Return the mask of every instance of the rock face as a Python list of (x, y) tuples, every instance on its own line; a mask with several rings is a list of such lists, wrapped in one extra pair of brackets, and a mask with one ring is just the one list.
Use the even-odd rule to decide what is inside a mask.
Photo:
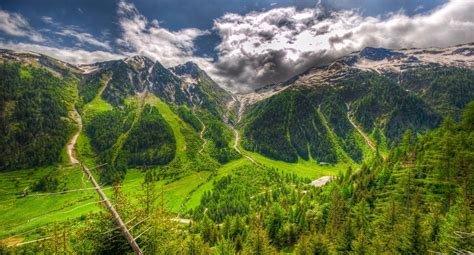
[(232, 94), (222, 88), (214, 81), (210, 78), (208, 74), (204, 71), (194, 62), (187, 62), (184, 64), (170, 68), (171, 72), (181, 79), (182, 83), (182, 88), (186, 95), (192, 105), (198, 105), (209, 110), (214, 115), (222, 117), (226, 114), (227, 106), (230, 102), (234, 101)]
[(93, 65), (81, 66), (81, 69), (94, 70), (88, 74), (88, 79), (83, 83), (88, 83), (95, 79), (104, 79), (104, 77), (109, 77), (107, 85), (101, 95), (103, 98), (114, 105), (123, 104), (124, 98), (133, 95), (144, 92), (146, 90), (153, 93), (168, 102), (183, 104), (188, 102), (187, 98), (181, 87), (182, 81), (166, 68), (158, 62), (154, 62), (147, 57), (139, 56), (135, 56), (126, 59), (97, 63)]
[(370, 60), (376, 61), (380, 61), (386, 59), (399, 59), (407, 56), (400, 52), (396, 52), (388, 49), (382, 48), (376, 48), (368, 47), (364, 49), (359, 53), (360, 57), (363, 57)]
[(93, 84), (95, 80), (102, 84), (105, 79), (109, 82), (101, 94), (102, 98), (114, 105), (118, 105), (123, 104), (124, 98), (143, 92), (146, 90), (154, 94), (169, 103), (184, 104), (191, 107), (196, 106), (204, 107), (210, 110), (217, 116), (223, 116), (226, 104), (233, 100), (232, 95), (223, 89), (206, 74), (197, 64), (190, 62), (170, 68), (166, 68), (158, 62), (154, 62), (146, 57), (142, 56), (136, 56), (120, 60), (98, 63), (91, 65), (83, 65), (79, 67), (86, 72), (88, 77), (83, 84)]

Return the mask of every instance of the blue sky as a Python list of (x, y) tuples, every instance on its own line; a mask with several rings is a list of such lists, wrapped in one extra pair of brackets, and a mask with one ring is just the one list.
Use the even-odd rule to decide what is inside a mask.
[(70, 1), (3, 0), (0, 4), (0, 48), (39, 51), (73, 63), (88, 63), (139, 54), (144, 55), (169, 66), (191, 60), (197, 63), (224, 86), (234, 90), (248, 90), (265, 84), (283, 81), (313, 65), (327, 61), (351, 51), (367, 46), (396, 47), (414, 47), (445, 46), (455, 43), (464, 43), (474, 40), (472, 30), (474, 1), (470, 0), (282, 0), (198, 0), (186, 1), (180, 0), (96, 1), (92, 0)]

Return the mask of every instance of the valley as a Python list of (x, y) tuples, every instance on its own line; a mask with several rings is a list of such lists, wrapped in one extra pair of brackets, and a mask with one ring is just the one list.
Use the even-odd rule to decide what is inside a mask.
[[(189, 62), (169, 69), (143, 56), (79, 66), (68, 65), (43, 55), (2, 51), (0, 55), (3, 94), (0, 108), (2, 119), (2, 159), (0, 163), (0, 251), (39, 251), (53, 239), (68, 249), (90, 249), (84, 252), (110, 252), (126, 245), (104, 206), (104, 197), (97, 197), (96, 190), (82, 170), (84, 164), (141, 245), (149, 248), (158, 228), (182, 242), (163, 241), (173, 249), (192, 244), (212, 252), (225, 241), (246, 250), (253, 238), (267, 240), (265, 246), (269, 253), (291, 253), (299, 250), (308, 238), (334, 252), (341, 251), (342, 238), (350, 238), (356, 248), (367, 240), (365, 235), (381, 242), (389, 235), (372, 224), (383, 224), (392, 200), (399, 210), (396, 227), (402, 229), (402, 221), (414, 222), (409, 229), (417, 227), (414, 217), (424, 212), (413, 204), (428, 205), (425, 210), (435, 217), (454, 217), (459, 222), (470, 198), (472, 155), (472, 102), (474, 98), (474, 73), (469, 56), (458, 56), (459, 49), (473, 49), (473, 44), (443, 49), (442, 53), (417, 50), (400, 51), (370, 48), (339, 59), (328, 65), (314, 67), (284, 83), (268, 85), (245, 95), (235, 95), (221, 87), (195, 63)], [(59, 231), (71, 236), (71, 241), (59, 241)], [(370, 249), (390, 249), (373, 242)], [(335, 229), (350, 229), (358, 234), (341, 232)], [(423, 223), (426, 231), (431, 231), (428, 222), (427, 218)], [(369, 223), (368, 214), (378, 220)], [(31, 94), (41, 95), (36, 102)], [(101, 246), (115, 242), (121, 245)]]

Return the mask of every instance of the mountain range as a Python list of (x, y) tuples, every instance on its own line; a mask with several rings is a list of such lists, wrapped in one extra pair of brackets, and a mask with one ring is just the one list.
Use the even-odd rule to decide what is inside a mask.
[[(284, 82), (265, 86), (247, 94), (234, 95), (221, 87), (195, 63), (190, 62), (167, 69), (158, 62), (142, 56), (136, 56), (123, 59), (84, 65), (73, 65), (41, 54), (30, 52), (21, 53), (8, 50), (1, 50), (0, 58), (4, 64), (21, 63), (20, 69), (31, 69), (42, 68), (61, 81), (76, 80), (77, 100), (62, 106), (70, 109), (57, 118), (71, 118), (74, 108), (81, 112), (96, 98), (115, 109), (125, 110), (127, 98), (151, 93), (180, 112), (182, 119), (196, 126), (196, 109), (206, 113), (206, 119), (213, 122), (217, 131), (209, 129), (204, 133), (222, 133), (227, 133), (227, 140), (217, 142), (218, 147), (224, 144), (227, 151), (231, 139), (229, 134), (234, 126), (240, 130), (242, 147), (247, 150), (256, 152), (272, 159), (293, 162), (300, 160), (314, 160), (319, 163), (360, 162), (374, 150), (386, 151), (398, 143), (406, 128), (421, 133), (434, 128), (447, 116), (459, 119), (461, 109), (474, 98), (474, 43), (441, 49), (409, 49), (393, 50), (381, 48), (367, 48), (336, 60), (328, 65), (316, 66)], [(4, 125), (4, 142), (13, 139), (27, 149), (37, 142), (33, 139), (23, 144), (13, 137), (19, 137), (22, 132)], [(0, 169), (7, 170), (20, 166), (15, 163), (8, 163), (18, 149), (17, 144), (11, 144), (11, 149), (4, 153)], [(8, 113), (14, 110), (14, 100), (6, 96), (2, 101), (3, 124), (13, 123)], [(67, 88), (62, 88), (56, 93), (66, 93)], [(59, 155), (60, 150), (56, 149), (53, 153)], [(68, 125), (74, 125), (74, 121), (69, 121)]]
[(38, 53), (0, 50), (0, 195), (4, 202), (0, 207), (0, 253), (38, 253), (127, 254), (131, 251), (111, 216), (103, 213), (102, 200), (91, 194), (98, 188), (91, 186), (83, 172), (83, 167), (91, 171), (141, 247), (150, 255), (182, 250), (190, 254), (425, 254), (429, 251), (468, 253), (473, 248), (472, 233), (474, 82), (474, 43), (444, 48), (412, 49), (366, 48), (325, 64), (319, 64), (284, 82), (267, 85), (245, 94), (234, 93), (223, 88), (195, 63), (189, 62), (169, 68), (144, 56), (136, 56), (84, 65), (75, 65)]

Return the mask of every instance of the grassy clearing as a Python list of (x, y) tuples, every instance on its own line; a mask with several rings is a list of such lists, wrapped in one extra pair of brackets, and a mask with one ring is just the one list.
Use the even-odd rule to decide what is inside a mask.
[(146, 99), (146, 103), (148, 103), (157, 107), (160, 113), (166, 121), (171, 127), (175, 136), (176, 142), (176, 146), (177, 150), (176, 153), (177, 157), (184, 154), (186, 150), (186, 144), (184, 135), (181, 132), (181, 127), (188, 125), (178, 117), (171, 109), (168, 105), (155, 96), (151, 94), (149, 94)]
[(91, 102), (84, 106), (83, 113), (83, 115), (90, 116), (94, 114), (95, 113), (101, 112), (109, 110), (112, 110), (113, 106), (108, 103), (98, 96), (91, 101)]

